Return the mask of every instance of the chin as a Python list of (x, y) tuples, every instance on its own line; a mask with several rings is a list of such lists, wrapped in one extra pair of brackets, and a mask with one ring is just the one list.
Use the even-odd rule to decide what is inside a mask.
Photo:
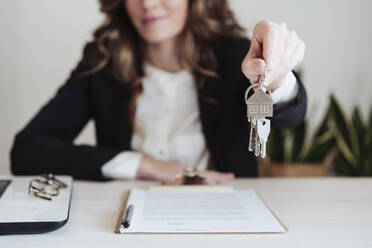
[[(170, 40), (174, 39), (177, 35), (177, 32), (173, 33), (174, 32), (170, 33), (168, 29), (167, 31), (166, 28), (164, 31), (150, 32), (144, 33), (143, 32), (142, 37), (147, 43), (152, 44), (156, 44), (163, 43)], [(165, 31), (167, 32), (164, 32)]]

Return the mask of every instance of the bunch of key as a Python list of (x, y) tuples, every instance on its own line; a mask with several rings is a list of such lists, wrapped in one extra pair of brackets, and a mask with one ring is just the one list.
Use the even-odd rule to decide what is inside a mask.
[[(265, 82), (266, 74), (266, 69), (260, 82), (252, 85), (246, 90), (245, 95), (245, 99), (247, 106), (247, 117), (250, 124), (250, 131), (248, 151), (254, 152), (255, 156), (261, 156), (263, 159), (266, 155), (266, 144), (270, 131), (270, 121), (267, 117), (273, 117), (273, 101), (271, 97), (271, 92), (269, 88), (263, 84)], [(254, 89), (254, 93), (248, 98), (249, 92)]]

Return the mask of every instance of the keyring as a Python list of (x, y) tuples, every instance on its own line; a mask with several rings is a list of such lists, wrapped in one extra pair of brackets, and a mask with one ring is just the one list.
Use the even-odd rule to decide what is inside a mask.
[[(271, 98), (271, 91), (268, 86), (264, 85), (263, 83), (265, 82), (267, 73), (266, 67), (265, 66), (264, 72), (262, 76), (261, 81), (258, 83), (253, 84), (249, 87), (248, 88), (245, 93), (245, 101), (247, 105), (248, 103), (248, 94), (251, 89), (255, 87), (256, 87), (261, 90), (268, 94)], [(264, 88), (265, 90), (262, 89)]]
[(245, 93), (245, 101), (247, 105), (248, 103), (248, 95), (251, 89), (255, 87), (256, 87), (263, 91), (262, 88), (265, 88), (266, 91), (265, 91), (271, 98), (271, 91), (268, 86), (262, 84), (262, 82), (260, 83), (253, 84), (249, 87), (248, 87)]

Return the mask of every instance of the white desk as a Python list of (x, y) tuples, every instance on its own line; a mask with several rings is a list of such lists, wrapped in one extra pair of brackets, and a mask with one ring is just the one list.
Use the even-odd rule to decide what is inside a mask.
[(288, 233), (282, 234), (215, 235), (193, 235), (189, 234), (177, 235), (141, 235), (137, 234), (127, 235), (119, 235), (113, 233), (124, 190), (134, 187), (141, 187), (148, 186), (155, 183), (137, 181), (98, 183), (77, 181), (74, 185), (74, 189), (69, 222), (59, 230), (47, 234), (33, 235), (0, 236), (0, 248), (32, 247), (45, 248), (56, 247), (99, 247), (103, 248), (116, 247), (157, 247), (161, 248), (170, 247), (183, 247), (187, 248), (206, 247), (214, 248), (223, 247), (287, 247), (349, 247), (372, 247), (372, 179), (362, 178), (320, 178), (318, 179), (252, 179), (236, 180), (230, 184), (238, 188), (253, 188), (257, 192), (289, 229)]

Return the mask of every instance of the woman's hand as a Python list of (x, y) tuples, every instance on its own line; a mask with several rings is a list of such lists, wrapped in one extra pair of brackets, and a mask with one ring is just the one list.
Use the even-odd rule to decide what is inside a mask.
[[(183, 180), (180, 180), (184, 170), (187, 166), (183, 164), (175, 162), (158, 160), (144, 155), (140, 163), (137, 173), (137, 177), (143, 179), (153, 180), (160, 181), (164, 184), (170, 184), (174, 185), (181, 184)], [(204, 177), (206, 184), (214, 184), (223, 183), (234, 179), (234, 175), (231, 173), (224, 173), (213, 171), (201, 171), (200, 175)]]
[(143, 155), (141, 162), (137, 171), (137, 177), (143, 179), (160, 181), (164, 184), (180, 184), (180, 180), (178, 180), (187, 166), (183, 164), (175, 162), (169, 161), (165, 161), (159, 160)]
[(208, 184), (218, 184), (227, 182), (233, 180), (235, 177), (233, 173), (224, 173), (215, 171), (207, 170), (208, 171), (203, 171), (199, 172), (199, 175), (203, 176), (205, 179), (205, 183)]
[(276, 23), (264, 20), (259, 22), (254, 29), (250, 49), (242, 64), (242, 70), (246, 77), (252, 82), (258, 82), (259, 76), (264, 73), (265, 65), (267, 71), (266, 76), (265, 85), (270, 87), (271, 92), (278, 88), (286, 77), (303, 59), (305, 51), (305, 44), (297, 35), (295, 31), (288, 29), (286, 23)]

